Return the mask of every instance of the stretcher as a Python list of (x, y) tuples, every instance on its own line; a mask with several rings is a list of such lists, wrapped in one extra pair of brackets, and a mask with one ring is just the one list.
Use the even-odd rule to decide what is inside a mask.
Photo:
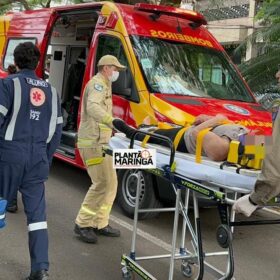
[[(206, 271), (211, 274), (217, 279), (233, 279), (234, 269), (234, 262), (232, 240), (233, 226), (276, 224), (280, 223), (280, 220), (252, 221), (247, 221), (235, 222), (235, 213), (231, 210), (231, 206), (238, 195), (243, 194), (250, 193), (253, 188), (257, 177), (260, 171), (251, 169), (240, 169), (239, 167), (218, 162), (211, 161), (206, 158), (202, 158), (202, 163), (196, 163), (195, 156), (175, 151), (173, 142), (168, 138), (164, 136), (139, 130), (130, 140), (120, 133), (111, 138), (107, 152), (111, 153), (113, 149), (141, 148), (141, 142), (135, 140), (136, 134), (143, 134), (155, 137), (155, 136), (169, 144), (169, 148), (164, 147), (152, 144), (147, 144), (145, 148), (152, 148), (157, 150), (156, 168), (145, 170), (157, 176), (163, 177), (169, 181), (176, 195), (175, 207), (171, 208), (145, 209), (139, 209), (140, 185), (140, 173), (134, 173), (138, 181), (137, 187), (131, 250), (129, 255), (124, 254), (122, 257), (122, 271), (123, 279), (133, 279), (132, 276), (134, 272), (143, 279), (157, 279), (142, 267), (139, 262), (143, 260), (152, 260), (166, 258), (170, 259), (168, 280), (172, 280), (174, 273), (174, 264), (175, 260), (181, 260), (181, 272), (185, 277), (195, 279), (202, 279)], [(137, 256), (135, 250), (137, 232), (138, 214), (146, 212), (165, 212), (170, 211), (174, 212), (174, 220), (172, 238), (171, 250), (170, 254), (160, 255)], [(203, 249), (198, 202), (198, 195), (206, 197), (212, 200), (216, 201), (221, 223), (217, 229), (216, 235), (217, 241), (223, 250), (218, 252), (205, 252)], [(210, 257), (220, 257), (223, 256), (227, 258), (227, 265), (224, 272), (208, 263), (206, 259)], [(181, 214), (183, 218), (180, 248), (176, 249), (179, 215)], [(194, 226), (192, 225), (189, 211), (189, 204), (192, 196), (193, 203)], [(190, 248), (186, 248), (186, 238), (187, 230), (190, 235), (192, 244)], [(198, 272), (193, 276), (194, 266)], [(186, 192), (182, 197), (182, 190)]]

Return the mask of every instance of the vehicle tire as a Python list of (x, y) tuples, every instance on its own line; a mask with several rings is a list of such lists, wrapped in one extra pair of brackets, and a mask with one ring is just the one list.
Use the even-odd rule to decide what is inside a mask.
[[(140, 186), (140, 194), (139, 209), (152, 208), (157, 208), (161, 207), (161, 204), (156, 196), (154, 187), (153, 183), (154, 181), (152, 175), (146, 172), (134, 169), (132, 170), (125, 169), (118, 171), (118, 185), (117, 200), (118, 204), (124, 212), (127, 217), (134, 218), (134, 212), (136, 196), (137, 180), (134, 174), (140, 172), (141, 179)], [(139, 213), (138, 219), (143, 219), (152, 218), (158, 215), (158, 212), (151, 212), (149, 213)]]

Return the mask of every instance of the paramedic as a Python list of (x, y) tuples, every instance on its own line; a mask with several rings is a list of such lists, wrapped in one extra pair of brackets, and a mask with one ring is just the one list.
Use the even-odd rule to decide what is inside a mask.
[[(197, 138), (200, 132), (209, 129), (205, 135), (202, 142), (202, 155), (206, 156), (215, 161), (222, 161), (226, 159), (228, 154), (230, 141), (233, 140), (238, 140), (240, 135), (248, 133), (248, 130), (243, 126), (229, 122), (229, 120), (223, 114), (218, 114), (215, 116), (210, 116), (202, 114), (196, 117), (195, 121), (184, 133), (180, 139), (177, 149), (178, 151), (192, 154), (196, 154), (196, 148)], [(136, 130), (126, 124), (122, 120), (116, 119), (113, 122), (114, 127), (121, 132), (125, 133), (128, 138), (132, 137)], [(157, 129), (152, 132), (169, 137), (173, 142), (177, 134), (183, 127), (178, 128), (164, 129)], [(152, 137), (149, 142), (162, 145), (167, 145), (167, 143)], [(139, 140), (143, 140), (144, 136), (140, 135), (136, 137)]]
[(120, 236), (120, 231), (109, 226), (109, 215), (116, 195), (117, 187), (117, 176), (112, 164), (112, 157), (104, 154), (102, 149), (104, 145), (107, 145), (111, 137), (113, 125), (112, 124), (112, 83), (118, 79), (119, 71), (124, 70), (125, 66), (121, 65), (115, 56), (109, 55), (104, 55), (98, 62), (98, 72), (87, 84), (85, 89), (82, 103), (81, 122), (78, 131), (78, 145), (79, 151), (91, 179), (92, 183), (86, 195), (76, 218), (74, 231), (84, 242), (93, 243), (97, 242), (97, 234), (114, 237)]
[[(14, 196), (11, 200), (11, 201), (8, 202), (7, 208), (6, 210), (11, 213), (16, 213), (18, 211), (17, 198), (17, 192), (15, 192)], [(14, 64), (10, 64), (7, 69), (8, 75), (16, 74), (17, 70), (15, 65)]]
[[(269, 200), (276, 196), (280, 193), (280, 149), (279, 145), (280, 137), (280, 114), (277, 113), (275, 121), (273, 127), (272, 139), (273, 143), (271, 147), (267, 147), (267, 154), (263, 162), (262, 169), (260, 174), (255, 184), (255, 187), (253, 192), (240, 198), (234, 203), (233, 208), (236, 212), (241, 213), (248, 217), (257, 209), (258, 205), (262, 206), (266, 204)], [(280, 68), (275, 76), (278, 82), (278, 85), (280, 89)]]
[(62, 125), (62, 121), (60, 102), (56, 90), (47, 83), (36, 76), (35, 71), (40, 58), (40, 53), (38, 48), (31, 42), (26, 42), (18, 45), (14, 51), (14, 61), (19, 73), (9, 76), (1, 81), (0, 92), (0, 195), (9, 201), (18, 189), (21, 193), (25, 212), (27, 219), (30, 258), (31, 260), (31, 273), (27, 280), (47, 280), (49, 264), (48, 257), (48, 238), (46, 217), (45, 192), (44, 183), (47, 179), (53, 154), (60, 140)]

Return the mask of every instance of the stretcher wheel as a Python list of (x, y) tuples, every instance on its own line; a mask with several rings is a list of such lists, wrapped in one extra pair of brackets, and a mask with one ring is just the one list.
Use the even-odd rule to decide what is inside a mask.
[(181, 270), (183, 275), (188, 278), (192, 277), (193, 274), (193, 270), (191, 265), (187, 262), (183, 261), (181, 265)]
[(223, 248), (228, 248), (230, 244), (232, 241), (232, 234), (230, 229), (229, 226), (222, 224), (223, 225), (219, 225), (217, 229), (216, 236), (218, 244)]

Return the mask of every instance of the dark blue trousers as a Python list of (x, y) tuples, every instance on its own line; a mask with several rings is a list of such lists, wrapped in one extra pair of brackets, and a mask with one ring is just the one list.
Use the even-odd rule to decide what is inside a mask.
[(24, 209), (27, 219), (28, 232), (29, 236), (29, 248), (31, 263), (31, 271), (35, 271), (44, 269), (48, 270), (49, 266), (48, 255), (48, 238), (46, 216), (45, 191), (44, 183), (47, 179), (49, 171), (49, 163), (47, 158), (46, 149), (40, 145), (33, 144), (28, 146), (14, 145), (12, 143), (2, 144), (1, 142), (0, 151), (0, 195), (9, 201), (11, 201), (18, 189), (21, 192)]

